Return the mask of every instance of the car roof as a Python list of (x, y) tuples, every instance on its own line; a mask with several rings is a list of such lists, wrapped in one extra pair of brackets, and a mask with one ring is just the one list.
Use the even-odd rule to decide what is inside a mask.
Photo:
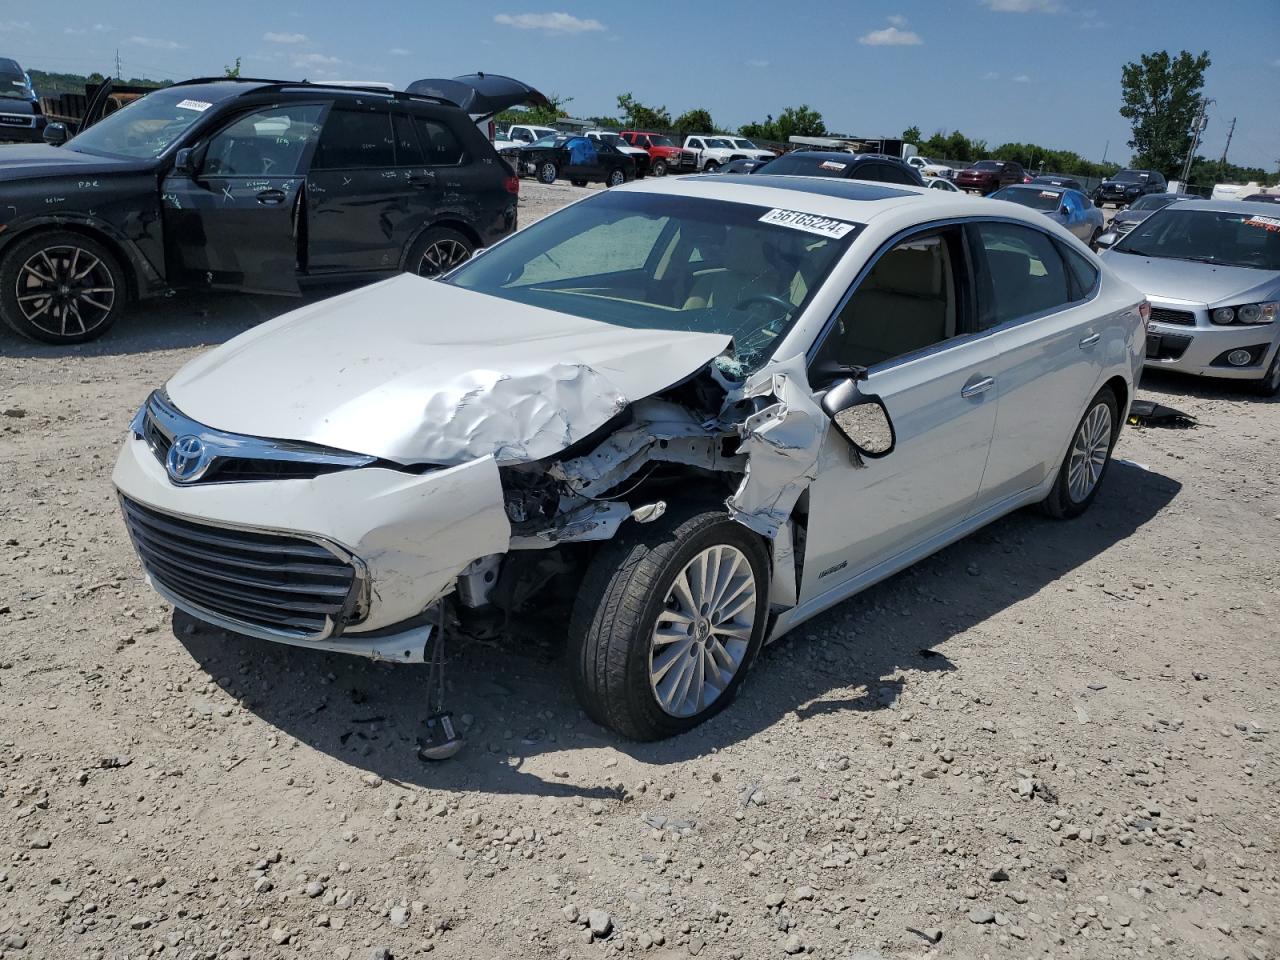
[(459, 110), (457, 106), (449, 101), (423, 94), (413, 94), (377, 87), (344, 86), (333, 84), (253, 78), (227, 78), (223, 77), (187, 80), (161, 89), (183, 91), (185, 95), (216, 101), (268, 91), (321, 95), (332, 98), (375, 98), (391, 101), (404, 101), (426, 103)]
[(1276, 216), (1275, 205), (1265, 201), (1231, 200), (1202, 200), (1194, 205), (1196, 210), (1218, 213), (1245, 213), (1274, 218)]

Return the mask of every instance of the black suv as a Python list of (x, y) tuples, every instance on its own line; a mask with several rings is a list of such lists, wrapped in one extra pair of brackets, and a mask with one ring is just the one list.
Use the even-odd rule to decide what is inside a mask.
[[(465, 108), (438, 96), (303, 83), (219, 78), (184, 82), (149, 94), (83, 130), (63, 146), (21, 145), (0, 149), (0, 315), (16, 332), (51, 344), (87, 341), (107, 331), (128, 298), (156, 296), (184, 286), (291, 295), (314, 283), (375, 279), (405, 270), (432, 277), (469, 258), (473, 251), (511, 233), (516, 228), (518, 183)], [(523, 91), (491, 100), (500, 109), (526, 99)], [(45, 134), (56, 143), (66, 132), (56, 123)]]
[(856, 154), (838, 151), (812, 150), (797, 150), (779, 156), (752, 170), (752, 174), (809, 176), (856, 179), (917, 186), (925, 185), (919, 172), (901, 159), (879, 154)]
[(0, 142), (40, 142), (47, 123), (29, 79), (22, 67), (12, 59), (0, 57)]
[(1112, 202), (1118, 206), (1128, 206), (1143, 195), (1154, 193), (1163, 193), (1167, 191), (1167, 183), (1163, 175), (1153, 170), (1126, 169), (1105, 180), (1095, 189), (1092, 198), (1098, 207)]

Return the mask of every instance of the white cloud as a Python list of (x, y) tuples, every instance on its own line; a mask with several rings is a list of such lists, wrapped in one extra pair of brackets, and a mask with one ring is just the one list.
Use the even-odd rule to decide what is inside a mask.
[(1032, 82), (1032, 78), (1026, 74), (1021, 74), (1013, 78), (1013, 81), (1017, 83), (1028, 83)]
[(906, 17), (901, 15), (891, 15), (886, 18), (890, 24), (897, 27), (905, 27), (908, 21)]
[(7, 33), (30, 32), (32, 28), (30, 22), (26, 21), (20, 21), (10, 20), (8, 21), (0, 21), (0, 33)]
[(91, 29), (95, 32), (108, 32), (114, 29), (112, 26), (101, 23), (95, 23)]
[(300, 69), (313, 68), (320, 68), (337, 65), (344, 62), (339, 58), (318, 53), (307, 53), (294, 56), (291, 61), (293, 66)]
[(983, 77), (984, 80), (992, 81), (999, 80), (1001, 75), (997, 72), (991, 71), (993, 72), (987, 72)]
[(494, 22), (500, 25), (509, 26), (524, 30), (539, 30), (552, 33), (574, 34), (578, 33), (602, 31), (606, 29), (600, 21), (593, 19), (582, 19), (563, 12), (549, 12), (547, 13), (499, 14), (494, 16)]
[(770, 67), (770, 61), (765, 59), (752, 59), (747, 61), (746, 62), (746, 66), (759, 69)]
[(1061, 6), (1058, 0), (983, 0), (984, 4), (990, 9), (997, 12), (1022, 13), (1036, 12), (1043, 13), (1055, 13), (1061, 11)]
[(135, 35), (127, 38), (125, 42), (131, 44), (145, 47), (153, 49), (174, 50), (184, 49), (183, 45), (169, 39), (148, 37)]
[(923, 41), (914, 31), (902, 30), (895, 26), (891, 26), (880, 30), (873, 31), (858, 38), (858, 42), (865, 45), (920, 45)]
[(388, 50), (388, 54), (395, 56), (407, 56), (411, 55), (411, 51), (401, 47), (394, 47)]
[(268, 32), (263, 35), (263, 40), (267, 42), (292, 45), (309, 43), (310, 41), (307, 35), (300, 33)]

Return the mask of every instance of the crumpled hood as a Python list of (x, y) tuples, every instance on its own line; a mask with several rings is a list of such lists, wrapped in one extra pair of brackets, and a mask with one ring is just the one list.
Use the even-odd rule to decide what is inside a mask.
[(552, 455), (589, 435), (633, 402), (679, 382), (727, 349), (729, 335), (629, 329), (512, 302), (410, 275), (401, 276), (298, 309), (243, 334), (186, 365), (166, 386), (170, 399), (184, 414), (214, 429), (259, 437), (303, 441), (405, 463), (455, 464), (492, 454), (498, 462), (532, 461)]
[(1104, 261), (1122, 279), (1149, 297), (1164, 298), (1202, 303), (1211, 307), (1224, 303), (1244, 303), (1273, 299), (1280, 284), (1274, 272), (1252, 268), (1213, 264), (1168, 258), (1144, 257), (1110, 249), (1103, 254)]

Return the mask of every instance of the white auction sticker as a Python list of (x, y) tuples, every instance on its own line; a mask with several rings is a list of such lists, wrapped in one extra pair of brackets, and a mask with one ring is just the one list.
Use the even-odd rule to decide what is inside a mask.
[(820, 169), (835, 171), (843, 171), (847, 166), (847, 164), (834, 161), (823, 161), (820, 165)]
[(840, 240), (855, 228), (854, 224), (830, 218), (802, 212), (775, 208), (760, 217), (759, 222), (784, 226)]
[(203, 112), (213, 105), (209, 102), (200, 101), (189, 99), (185, 99), (178, 102), (176, 106), (181, 109), (194, 110), (192, 111)]
[(1280, 218), (1257, 215), (1255, 215), (1244, 221), (1245, 225), (1262, 228), (1270, 232), (1280, 232)]

